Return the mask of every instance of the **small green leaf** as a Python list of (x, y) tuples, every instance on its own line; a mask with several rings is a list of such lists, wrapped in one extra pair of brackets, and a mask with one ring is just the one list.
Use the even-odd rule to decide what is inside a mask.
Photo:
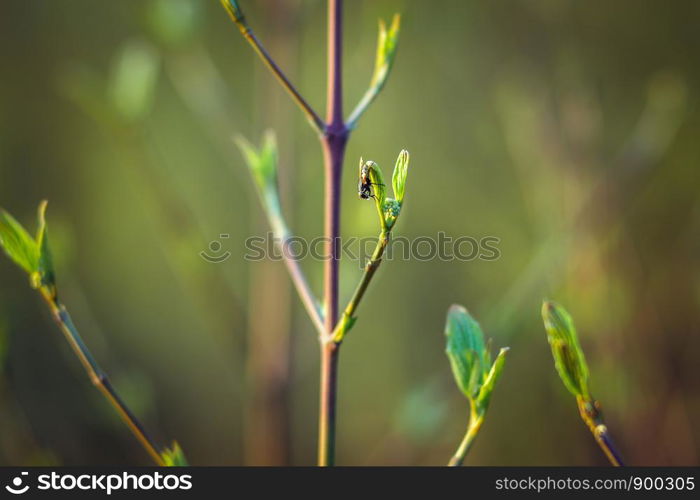
[(258, 149), (242, 136), (237, 136), (235, 140), (244, 157), (249, 168), (259, 189), (263, 191), (271, 187), (277, 188), (277, 171), (278, 157), (276, 137), (273, 131), (269, 130), (265, 134), (260, 149)]
[(18, 221), (5, 211), (0, 209), (0, 244), (5, 252), (14, 262), (31, 275), (38, 271), (39, 250), (36, 242)]
[(470, 400), (477, 395), (489, 369), (484, 341), (483, 333), (477, 321), (469, 314), (465, 308), (459, 305), (452, 305), (448, 312), (445, 333), (447, 338), (446, 353), (450, 362), (455, 380), (459, 388)]
[(567, 389), (575, 396), (589, 399), (588, 377), (589, 373), (584, 354), (581, 348), (572, 318), (564, 308), (551, 301), (544, 301), (542, 309), (542, 316), (555, 363), (555, 367)]
[(53, 288), (55, 285), (55, 274), (51, 252), (48, 240), (46, 219), (45, 214), (48, 202), (45, 200), (40, 203), (38, 213), (38, 229), (36, 241), (39, 254), (37, 270), (39, 274), (41, 285)]
[(351, 113), (347, 120), (347, 125), (349, 129), (354, 129), (361, 115), (367, 110), (370, 105), (379, 94), (385, 85), (394, 62), (397, 50), (400, 27), (400, 17), (397, 13), (393, 19), (390, 27), (388, 28), (383, 20), (379, 20), (379, 31), (374, 70), (369, 87), (357, 105)]
[(170, 448), (166, 448), (161, 454), (161, 456), (166, 466), (170, 467), (185, 466), (189, 465), (181, 448), (177, 442), (174, 442)]
[(251, 173), (261, 201), (264, 207), (273, 230), (277, 237), (283, 240), (288, 237), (288, 230), (282, 212), (278, 189), (277, 174), (278, 156), (276, 139), (273, 131), (267, 130), (264, 135), (261, 147), (258, 149), (242, 136), (237, 136), (235, 140)]
[(407, 173), (410, 157), (407, 150), (402, 150), (397, 158), (392, 177), (392, 185), (395, 197), (399, 204), (403, 203)]
[(400, 27), (400, 14), (395, 14), (392, 20), (391, 26), (387, 29), (386, 23), (380, 19), (379, 24), (379, 31), (376, 56), (375, 61), (375, 66), (370, 86), (377, 93), (382, 89), (386, 82), (390, 71), (393, 65), (397, 50)]
[(506, 347), (500, 350), (482, 386), (476, 399), (476, 410), (482, 416), (488, 408), (493, 390), (496, 382), (500, 376), (504, 366), (507, 352), (510, 350)]

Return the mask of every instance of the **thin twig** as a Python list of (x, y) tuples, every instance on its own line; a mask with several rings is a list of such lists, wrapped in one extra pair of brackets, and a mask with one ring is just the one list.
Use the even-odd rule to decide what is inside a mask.
[(324, 122), (291, 82), (267, 51), (260, 41), (253, 32), (246, 20), (242, 15), (237, 15), (235, 11), (230, 9), (226, 0), (222, 2), (229, 13), (231, 18), (237, 26), (243, 36), (281, 84), (305, 114), (313, 128), (321, 135), (325, 132), (326, 126)]
[(380, 234), (377, 243), (370, 259), (366, 265), (362, 276), (351, 298), (343, 312), (341, 317), (333, 332), (327, 340), (327, 342), (331, 342), (340, 343), (348, 329), (349, 324), (367, 289), (373, 277), (381, 263), (383, 254), (389, 241), (390, 231), (386, 230)]
[(600, 404), (594, 400), (578, 397), (577, 401), (580, 414), (583, 421), (588, 426), (596, 441), (610, 462), (614, 466), (624, 466), (621, 455), (614, 445), (607, 427), (604, 422), (600, 408)]
[(99, 366), (91, 354), (78, 332), (68, 312), (58, 299), (55, 293), (43, 286), (40, 290), (42, 296), (51, 310), (53, 318), (59, 327), (86, 371), (91, 381), (112, 405), (137, 439), (158, 466), (166, 465), (154, 442), (146, 432), (144, 427), (123, 401), (115, 390), (106, 374)]

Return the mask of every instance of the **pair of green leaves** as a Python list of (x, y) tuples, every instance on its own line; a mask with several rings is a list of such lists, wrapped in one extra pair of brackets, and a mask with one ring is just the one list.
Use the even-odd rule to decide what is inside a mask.
[(477, 417), (483, 416), (487, 410), (495, 384), (501, 374), (505, 361), (506, 354), (509, 348), (501, 348), (493, 364), (489, 348), (490, 344), (485, 343), (483, 333), (479, 324), (468, 312), (465, 308), (459, 305), (452, 305), (448, 311), (445, 332), (447, 340), (446, 351), (457, 385), (470, 402)]
[(38, 229), (35, 237), (31, 236), (21, 224), (5, 210), (0, 210), (0, 245), (4, 251), (15, 263), (29, 274), (31, 283), (34, 288), (47, 287), (52, 289), (55, 285), (55, 275), (48, 240), (45, 216), (47, 201), (42, 201), (38, 210)]

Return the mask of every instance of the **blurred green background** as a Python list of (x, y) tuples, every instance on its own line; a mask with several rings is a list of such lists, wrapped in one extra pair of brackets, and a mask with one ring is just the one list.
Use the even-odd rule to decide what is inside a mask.
[[(342, 228), (344, 237), (376, 235), (374, 207), (356, 199), (356, 161), (361, 155), (379, 162), (388, 173), (400, 148), (412, 153), (405, 210), (395, 230), (396, 236), (497, 236), (501, 255), (499, 261), (393, 261), (382, 266), (341, 353), (338, 464), (438, 465), (446, 463), (464, 433), (468, 406), (453, 381), (444, 351), (443, 323), (450, 303), (464, 303), (497, 347), (512, 347), (484, 427), (466, 463), (489, 465), (602, 465), (606, 463), (554, 370), (539, 312), (543, 297), (559, 300), (575, 318), (591, 369), (593, 394), (603, 403), (609, 427), (630, 464), (699, 464), (700, 198), (698, 169), (700, 127), (699, 2), (650, 2), (350, 0), (345, 7), (345, 99), (348, 112), (364, 91), (373, 68), (377, 18), (403, 13), (399, 55), (387, 86), (350, 140), (344, 177)], [(129, 404), (160, 440), (178, 439), (193, 464), (311, 464), (315, 462), (318, 352), (315, 335), (280, 263), (244, 261), (244, 238), (268, 231), (249, 174), (230, 137), (240, 133), (256, 142), (267, 127), (278, 132), (283, 203), (295, 233), (310, 238), (322, 233), (322, 160), (318, 142), (302, 116), (246, 44), (216, 0), (32, 1), (10, 0), (0, 7), (0, 204), (32, 228), (38, 201), (46, 197), (61, 294), (86, 340)], [(0, 464), (148, 464), (147, 456), (89, 382), (21, 270), (2, 257), (0, 269)], [(250, 24), (311, 103), (322, 113), (325, 95), (325, 2), (318, 0), (242, 0)], [(341, 303), (347, 300), (361, 273), (356, 262), (342, 262)], [(220, 236), (231, 257), (222, 264), (207, 263), (198, 255)], [(302, 264), (320, 295), (322, 264), (308, 260)]]

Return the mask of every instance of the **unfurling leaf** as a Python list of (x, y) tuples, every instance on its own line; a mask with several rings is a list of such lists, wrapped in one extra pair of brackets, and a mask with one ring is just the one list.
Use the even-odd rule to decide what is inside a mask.
[(584, 354), (581, 348), (572, 318), (564, 308), (551, 301), (544, 301), (542, 309), (542, 316), (555, 363), (555, 367), (566, 387), (573, 395), (587, 400), (590, 396), (588, 385), (588, 379), (589, 373)]
[(235, 140), (253, 177), (260, 199), (267, 214), (274, 233), (283, 241), (288, 235), (288, 230), (283, 216), (279, 197), (277, 175), (278, 156), (276, 139), (273, 131), (269, 130), (264, 135), (261, 147), (258, 149), (242, 136), (237, 136)]
[(185, 466), (189, 465), (181, 448), (177, 442), (174, 442), (170, 448), (166, 448), (161, 454), (161, 456), (166, 466), (170, 467)]
[(0, 210), (0, 245), (8, 256), (12, 260), (29, 274), (37, 272), (38, 266), (39, 251), (36, 242), (20, 223), (4, 210)]
[(446, 353), (450, 362), (455, 380), (461, 391), (470, 399), (476, 397), (485, 379), (489, 369), (488, 355), (485, 347), (483, 333), (477, 321), (469, 314), (465, 308), (459, 305), (452, 305), (448, 312), (445, 333), (447, 338)]
[(475, 402), (478, 414), (484, 414), (488, 408), (493, 390), (496, 382), (500, 376), (505, 363), (506, 355), (510, 348), (506, 347), (500, 350), (478, 394)]
[(261, 147), (258, 149), (242, 136), (236, 136), (236, 142), (243, 155), (250, 170), (259, 189), (264, 190), (277, 186), (277, 168), (278, 158), (276, 137), (272, 130), (267, 130), (264, 135)]
[(38, 213), (38, 222), (39, 222), (36, 240), (38, 251), (38, 263), (37, 270), (40, 280), (40, 285), (51, 288), (55, 287), (55, 274), (52, 256), (48, 240), (48, 232), (45, 215), (48, 202), (45, 200), (40, 203)]
[(395, 197), (399, 204), (403, 203), (407, 173), (410, 157), (407, 150), (402, 150), (397, 158), (392, 177), (392, 185)]
[(483, 332), (477, 321), (461, 305), (452, 305), (448, 312), (445, 333), (447, 340), (446, 353), (450, 362), (455, 380), (459, 388), (469, 400), (476, 417), (483, 417), (487, 410), (495, 384), (501, 374), (505, 361), (505, 357), (509, 348), (502, 348), (493, 364), (491, 364), (490, 346), (485, 344)]
[(38, 208), (38, 231), (35, 239), (7, 212), (0, 210), (0, 245), (11, 259), (29, 274), (31, 283), (34, 288), (45, 286), (52, 289), (55, 284), (55, 275), (48, 241), (45, 214), (47, 202), (42, 200)]
[(400, 27), (400, 14), (395, 14), (388, 30), (384, 20), (379, 20), (379, 31), (374, 71), (370, 86), (376, 88), (378, 92), (385, 84), (389, 73), (393, 65), (397, 50)]
[(394, 62), (397, 51), (399, 33), (400, 29), (400, 15), (396, 14), (393, 18), (391, 25), (388, 29), (384, 21), (379, 20), (379, 30), (374, 70), (369, 87), (347, 120), (347, 126), (351, 129), (355, 128), (358, 120), (377, 96), (385, 85)]

